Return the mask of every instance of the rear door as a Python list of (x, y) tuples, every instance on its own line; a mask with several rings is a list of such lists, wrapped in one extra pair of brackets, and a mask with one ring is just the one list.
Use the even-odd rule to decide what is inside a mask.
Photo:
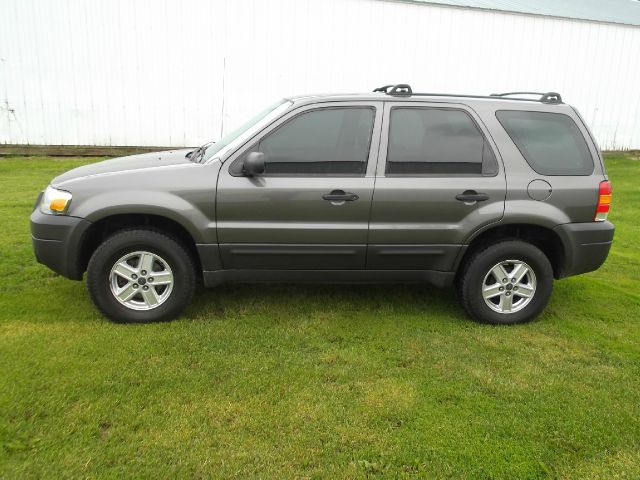
[[(287, 114), (250, 142), (250, 146), (227, 160), (220, 173), (217, 191), (218, 236), (224, 269), (352, 270), (365, 268), (368, 223), (375, 177), (375, 164), (379, 143), (382, 114), (382, 102), (328, 102), (298, 108)], [(264, 152), (266, 165), (264, 174), (250, 178), (242, 175), (242, 160), (252, 151)]]
[(498, 157), (496, 148), (477, 114), (469, 107), (459, 104), (404, 102), (389, 102), (385, 106), (382, 136), (370, 225), (367, 269), (400, 269), (450, 271), (462, 246), (472, 233), (483, 226), (499, 221), (503, 216), (506, 188), (504, 170)]

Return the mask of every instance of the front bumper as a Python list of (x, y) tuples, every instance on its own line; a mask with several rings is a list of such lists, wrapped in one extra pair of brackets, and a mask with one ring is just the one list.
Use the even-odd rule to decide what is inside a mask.
[(558, 273), (558, 278), (576, 275), (596, 270), (603, 264), (607, 257), (613, 240), (615, 227), (610, 221), (605, 222), (573, 223), (558, 225), (554, 229), (561, 239), (564, 247), (564, 261)]
[(57, 273), (70, 279), (81, 280), (83, 275), (82, 254), (81, 250), (83, 237), (92, 223), (82, 218), (60, 215), (46, 215), (35, 209), (30, 217), (31, 225), (32, 242), (36, 260), (40, 263), (45, 265)]

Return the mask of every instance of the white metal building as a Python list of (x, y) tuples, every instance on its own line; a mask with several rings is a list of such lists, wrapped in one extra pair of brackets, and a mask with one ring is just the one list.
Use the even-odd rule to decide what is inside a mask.
[(0, 0), (0, 143), (15, 144), (149, 145), (168, 146), (196, 145), (217, 138), (272, 101), (291, 94), (321, 92), (363, 92), (388, 83), (410, 83), (416, 91), (480, 94), (515, 90), (556, 91), (581, 111), (603, 149), (640, 148), (640, 3), (636, 0), (437, 0), (429, 1), (335, 0)]

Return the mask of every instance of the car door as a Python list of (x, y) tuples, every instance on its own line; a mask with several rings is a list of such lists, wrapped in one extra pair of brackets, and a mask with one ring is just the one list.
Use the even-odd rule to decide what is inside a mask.
[[(217, 190), (217, 228), (222, 265), (226, 269), (344, 270), (365, 269), (368, 224), (375, 177), (375, 164), (379, 142), (382, 114), (382, 102), (326, 102), (297, 108), (289, 112), (249, 142), (249, 146), (226, 161), (220, 173)], [(242, 163), (250, 152), (262, 152), (265, 156), (265, 172), (252, 178), (242, 174)]]
[(385, 105), (383, 129), (371, 218), (367, 269), (400, 269), (450, 271), (465, 242), (475, 230), (499, 220), (503, 217), (506, 187), (503, 167), (498, 160), (495, 147), (476, 113), (466, 105), (422, 102), (390, 102)]

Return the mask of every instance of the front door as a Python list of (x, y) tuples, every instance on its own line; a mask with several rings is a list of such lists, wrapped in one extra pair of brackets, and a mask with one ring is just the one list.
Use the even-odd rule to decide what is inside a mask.
[(367, 269), (428, 270), (451, 271), (462, 246), (472, 233), (483, 226), (499, 221), (503, 217), (506, 187), (504, 171), (486, 134), (486, 129), (474, 111), (462, 104), (390, 102), (385, 105), (384, 124), (371, 218)]
[[(236, 153), (225, 162), (220, 173), (217, 191), (217, 228), (222, 262), (225, 269), (351, 270), (365, 268), (369, 214), (373, 195), (376, 162), (382, 117), (382, 104), (378, 102), (332, 102), (298, 108), (288, 113), (249, 143), (250, 147)], [(248, 154), (255, 151), (265, 153), (265, 174), (249, 177), (242, 174), (242, 163)]]

